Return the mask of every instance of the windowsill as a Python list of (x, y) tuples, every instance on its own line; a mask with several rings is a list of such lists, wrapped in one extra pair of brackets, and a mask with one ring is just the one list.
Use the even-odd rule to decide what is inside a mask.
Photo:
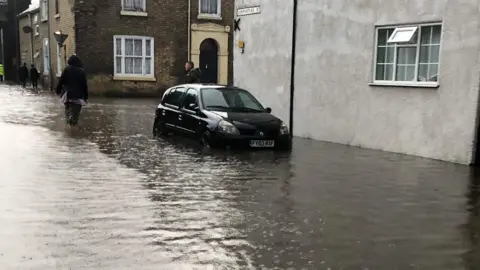
[(48, 22), (48, 19), (42, 19), (41, 22), (44, 23)]
[(129, 16), (144, 17), (148, 17), (148, 13), (147, 12), (139, 11), (132, 11), (122, 10), (120, 13), (120, 15), (125, 16)]
[(380, 81), (375, 81), (368, 84), (370, 86), (391, 87), (403, 87), (424, 88), (438, 88), (440, 83), (436, 82), (400, 82)]
[(59, 15), (58, 13), (54, 15), (55, 20), (56, 19), (60, 18), (60, 13)]
[(37, 33), (33, 36), (37, 37), (41, 34)]
[(58, 78), (61, 77), (61, 73), (56, 73), (56, 77)]
[(44, 76), (48, 76), (49, 74), (49, 72), (48, 71), (44, 71), (43, 74)]
[(156, 82), (156, 78), (154, 77), (135, 76), (130, 76), (116, 75), (113, 78), (113, 80), (122, 81), (143, 81)]
[(222, 17), (220, 15), (212, 14), (199, 14), (197, 17), (197, 19), (214, 20), (222, 20)]

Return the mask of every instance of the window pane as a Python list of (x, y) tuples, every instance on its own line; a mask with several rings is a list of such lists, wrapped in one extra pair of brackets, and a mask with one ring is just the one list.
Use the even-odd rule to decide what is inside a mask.
[(429, 52), (430, 46), (421, 46), (420, 49), (420, 55), (419, 59), (420, 63), (428, 63), (429, 61)]
[(416, 48), (414, 47), (400, 47), (399, 49), (398, 47), (397, 62), (399, 64), (415, 64), (416, 60)]
[(385, 63), (386, 53), (386, 47), (378, 47), (377, 50), (377, 58), (376, 63)]
[(377, 64), (376, 67), (376, 71), (375, 80), (383, 80), (385, 68), (385, 65), (381, 64)]
[(208, 14), (218, 14), (218, 2), (216, 2), (220, 0), (201, 0), (201, 13)]
[(139, 39), (135, 39), (137, 40), (134, 40), (134, 55), (137, 56), (142, 56), (143, 54), (142, 50), (142, 46), (143, 40)]
[(393, 64), (378, 64), (376, 70), (376, 80), (392, 80), (393, 78)]
[(184, 108), (192, 110), (195, 108), (198, 103), (197, 100), (197, 91), (192, 89), (189, 89), (186, 94), (184, 99), (183, 106)]
[(433, 45), (431, 46), (430, 57), (429, 62), (432, 63), (438, 63), (439, 61), (439, 55), (440, 45)]
[(144, 65), (145, 73), (146, 75), (150, 75), (152, 74), (151, 67), (151, 58), (145, 58), (145, 67)]
[(139, 11), (144, 11), (144, 1), (146, 0), (123, 0), (123, 8), (124, 10)]
[(171, 105), (180, 106), (180, 104), (181, 98), (186, 89), (182, 88), (178, 88), (170, 92), (170, 94), (166, 97), (164, 102)]
[(428, 77), (428, 64), (419, 64), (418, 73), (418, 81), (427, 81)]
[(387, 47), (386, 50), (386, 61), (384, 62), (388, 63), (392, 63), (393, 65), (394, 61), (394, 49), (396, 48), (392, 47)]
[(424, 26), (426, 27), (421, 27), (421, 44), (430, 44), (431, 31), (432, 27), (428, 26)]
[(389, 35), (388, 31), (390, 31), (387, 29), (379, 29), (378, 32), (378, 41), (377, 43), (379, 46), (386, 45), (387, 40)]
[(142, 58), (134, 58), (134, 73), (137, 74), (143, 74), (143, 71)]
[(429, 67), (429, 74), (428, 81), (435, 82), (438, 80), (438, 64), (430, 64)]
[(116, 39), (116, 55), (122, 55), (121, 44), (121, 39)]
[(125, 39), (125, 55), (130, 56), (132, 56), (134, 51), (134, 43), (133, 39)]
[(407, 66), (406, 69), (406, 75), (405, 80), (408, 81), (414, 81), (415, 77), (415, 66)]
[(146, 56), (151, 56), (151, 41), (152, 40), (148, 39), (146, 41)]
[(128, 57), (126, 57), (125, 60), (125, 73), (128, 74), (134, 74), (134, 58)]
[(404, 66), (397, 66), (396, 71), (396, 76), (395, 80), (400, 81), (405, 81), (406, 73), (406, 67)]
[(115, 68), (115, 73), (117, 73), (118, 74), (122, 72), (121, 68), (122, 66), (122, 57), (116, 57), (115, 64), (116, 70)]
[(433, 26), (432, 29), (433, 33), (432, 34), (432, 43), (435, 44), (440, 44), (441, 38), (441, 26), (439, 25), (435, 25), (437, 26)]

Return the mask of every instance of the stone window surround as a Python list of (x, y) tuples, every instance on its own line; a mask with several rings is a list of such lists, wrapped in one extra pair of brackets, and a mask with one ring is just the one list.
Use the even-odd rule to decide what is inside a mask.
[[(418, 72), (421, 42), (421, 29), (427, 27), (440, 26), (442, 32), (443, 28), (442, 22), (432, 22), (428, 23), (420, 23), (404, 25), (390, 25), (376, 26), (375, 31), (375, 45), (373, 57), (373, 67), (372, 82), (369, 83), (370, 86), (382, 86), (405, 87), (436, 88), (439, 88), (439, 80), (437, 77), (437, 81), (418, 81)], [(387, 40), (392, 41), (394, 34), (403, 29), (410, 30), (414, 30), (418, 33), (417, 42), (412, 44), (401, 44), (394, 43), (394, 60), (393, 64), (396, 69), (396, 58), (398, 51), (397, 51), (399, 47), (410, 46), (416, 48), (415, 73), (415, 81), (397, 81), (393, 79), (391, 80), (376, 80), (377, 58), (379, 30), (392, 29), (394, 30), (390, 37), (387, 37)], [(439, 49), (438, 62), (437, 64), (438, 68), (437, 74), (440, 74), (440, 53), (442, 49)], [(443, 35), (440, 35), (440, 48), (442, 43)], [(395, 69), (393, 72), (393, 76), (395, 76)]]
[[(114, 59), (113, 64), (113, 80), (128, 81), (156, 81), (155, 75), (155, 45), (153, 37), (143, 36), (121, 35), (114, 35), (113, 40), (113, 55)], [(151, 44), (151, 56), (148, 58), (151, 58), (151, 74), (127, 74), (123, 72), (117, 73), (116, 71), (117, 57), (122, 57), (122, 61), (124, 61), (125, 53), (125, 39), (142, 39), (142, 63), (144, 63), (146, 57), (145, 53), (146, 47), (146, 40), (150, 40)], [(121, 39), (122, 54), (117, 54), (116, 41), (117, 39)], [(124, 64), (122, 64), (122, 72), (125, 69)]]

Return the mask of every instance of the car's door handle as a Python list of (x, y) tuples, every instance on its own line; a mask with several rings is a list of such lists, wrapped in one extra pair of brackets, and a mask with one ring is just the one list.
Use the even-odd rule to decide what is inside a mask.
[(178, 118), (178, 120), (182, 120), (182, 115), (179, 115)]
[(166, 114), (164, 109), (163, 111), (162, 109), (162, 115), (165, 115)]

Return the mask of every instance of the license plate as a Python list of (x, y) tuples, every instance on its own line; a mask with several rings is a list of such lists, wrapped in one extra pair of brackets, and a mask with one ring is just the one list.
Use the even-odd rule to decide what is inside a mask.
[(253, 140), (251, 141), (250, 142), (250, 146), (253, 147), (274, 147), (275, 140)]

